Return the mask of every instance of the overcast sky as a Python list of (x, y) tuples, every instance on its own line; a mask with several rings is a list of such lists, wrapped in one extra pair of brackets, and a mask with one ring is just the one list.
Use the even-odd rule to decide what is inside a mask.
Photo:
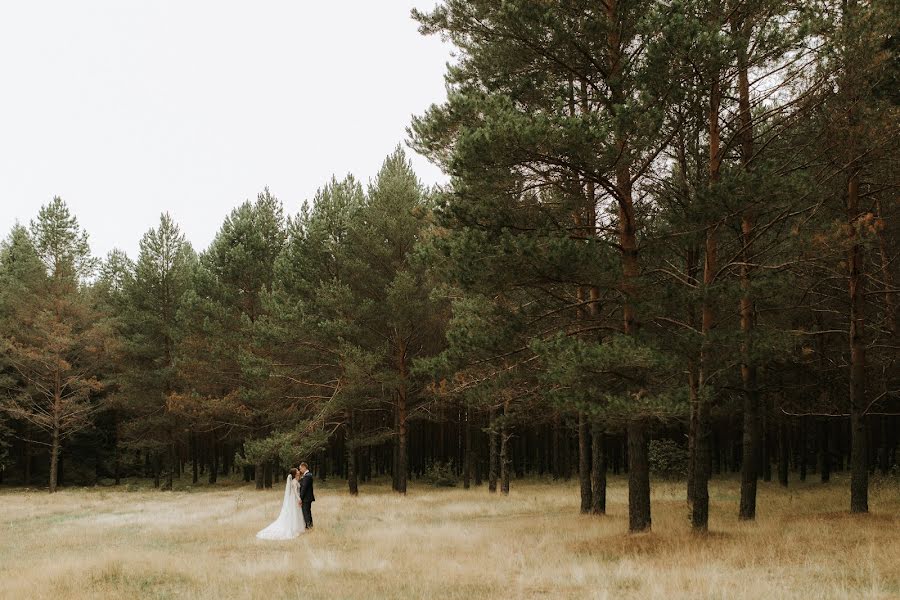
[[(0, 3), (0, 227), (3, 238), (17, 220), (25, 224), (56, 194), (66, 201), (90, 235), (94, 253), (100, 257), (116, 246), (135, 256), (140, 235), (156, 223), (162, 210), (170, 212), (197, 249), (206, 248), (229, 210), (268, 186), (291, 213), (333, 174), (352, 173), (364, 181), (374, 176), (386, 155), (404, 138), (411, 117), (444, 98), (443, 72), (451, 50), (438, 39), (421, 37), (409, 15), (411, 7), (431, 8), (434, 0), (57, 0), (25, 0)], [(412, 156), (418, 175), (427, 185), (444, 180), (439, 170), (421, 157)]]

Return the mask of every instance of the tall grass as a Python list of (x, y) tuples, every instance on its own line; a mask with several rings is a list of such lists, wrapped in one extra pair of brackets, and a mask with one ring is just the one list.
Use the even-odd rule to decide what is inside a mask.
[(870, 515), (849, 515), (847, 482), (837, 477), (831, 484), (806, 483), (782, 489), (775, 484), (761, 484), (757, 523), (737, 521), (738, 482), (720, 479), (712, 483), (710, 534), (701, 538), (690, 533), (682, 484), (658, 483), (653, 490), (653, 533), (633, 536), (626, 532), (626, 490), (624, 480), (614, 479), (609, 488), (609, 514), (604, 517), (579, 516), (577, 484), (551, 484), (541, 481), (515, 481), (509, 498), (489, 495), (485, 489), (437, 489), (414, 485), (406, 498), (394, 496), (387, 485), (365, 486), (357, 499), (347, 495), (339, 482), (317, 483), (316, 530), (290, 542), (261, 542), (253, 536), (277, 515), (282, 490), (259, 492), (241, 485), (176, 492), (114, 491), (110, 488), (67, 490), (51, 496), (44, 492), (7, 490), (0, 492), (0, 598), (53, 600), (99, 598), (273, 599), (498, 598), (900, 598), (900, 486), (890, 480), (873, 488)]

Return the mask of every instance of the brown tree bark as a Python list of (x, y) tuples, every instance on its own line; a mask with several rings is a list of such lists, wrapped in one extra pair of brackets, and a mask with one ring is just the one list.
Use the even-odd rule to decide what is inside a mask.
[(464, 410), (465, 427), (464, 434), (464, 467), (463, 471), (464, 481), (464, 489), (469, 489), (471, 485), (471, 481), (473, 468), (473, 450), (472, 439), (471, 416), (471, 409), (467, 406)]
[(591, 459), (591, 443), (588, 418), (583, 413), (579, 413), (578, 418), (578, 439), (580, 494), (581, 498), (580, 513), (587, 514), (591, 512), (592, 504)]
[(786, 419), (784, 417), (779, 418), (778, 429), (779, 459), (778, 457), (778, 470), (779, 484), (784, 487), (788, 487), (789, 469), (789, 448), (788, 429)]
[[(711, 426), (710, 416), (713, 391), (708, 381), (710, 367), (712, 330), (715, 324), (715, 299), (711, 291), (714, 284), (718, 263), (717, 259), (718, 245), (717, 234), (718, 222), (707, 225), (706, 234), (703, 284), (704, 292), (701, 313), (701, 330), (703, 339), (702, 343), (698, 376), (697, 428), (694, 449), (693, 467), (694, 473), (691, 523), (694, 531), (704, 532), (708, 530), (709, 502), (708, 484), (710, 477)], [(717, 75), (711, 86), (709, 104), (709, 186), (714, 189), (718, 184), (721, 161), (720, 144), (719, 112), (721, 99), (720, 82)]]
[(592, 456), (591, 467), (591, 490), (592, 492), (591, 513), (601, 515), (606, 514), (606, 502), (607, 470), (604, 433), (599, 423), (594, 422), (591, 437)]
[(848, 256), (849, 274), (850, 321), (850, 408), (851, 430), (851, 495), (850, 510), (854, 513), (868, 512), (868, 483), (867, 450), (865, 420), (866, 400), (865, 381), (866, 373), (865, 338), (864, 251), (858, 222), (861, 215), (859, 203), (859, 173), (854, 166), (847, 183), (847, 216), (852, 238)]
[(508, 418), (509, 414), (509, 400), (504, 401), (504, 417), (501, 423), (500, 442), (500, 490), (503, 495), (508, 495), (510, 488), (510, 472), (511, 468), (510, 441), (512, 436), (510, 429)]
[(358, 489), (358, 481), (356, 448), (352, 444), (348, 444), (346, 451), (346, 461), (348, 485), (348, 489), (351, 496), (357, 496), (359, 492)]
[(407, 433), (408, 429), (407, 416), (408, 388), (407, 384), (408, 372), (406, 346), (405, 341), (398, 344), (397, 368), (400, 379), (396, 397), (397, 423), (398, 427), (397, 444), (397, 464), (395, 465), (397, 485), (397, 492), (405, 495), (407, 491), (408, 460), (407, 455)]
[(628, 422), (627, 438), (629, 477), (628, 483), (629, 515), (629, 531), (633, 533), (651, 530), (651, 516), (649, 472), (647, 426), (642, 420), (633, 419)]
[[(752, 207), (746, 207), (741, 216), (741, 255), (740, 278), (741, 295), (739, 307), (742, 337), (741, 350), (741, 375), (743, 390), (743, 427), (742, 442), (741, 487), (739, 507), (739, 520), (754, 520), (756, 515), (756, 507), (759, 455), (759, 395), (757, 387), (757, 369), (752, 357), (754, 318), (755, 311), (751, 288), (750, 250), (753, 238), (754, 214)], [(754, 127), (750, 104), (748, 51), (749, 39), (741, 39), (738, 55), (738, 79), (741, 155), (741, 162), (744, 170), (749, 172), (753, 155)]]
[(490, 410), (490, 422), (488, 439), (489, 447), (489, 457), (488, 486), (489, 492), (494, 493), (497, 491), (498, 470), (498, 455), (497, 448), (498, 434), (496, 429), (497, 425), (496, 420), (496, 410), (493, 406)]
[[(210, 436), (210, 452), (208, 470), (208, 484), (214, 484), (217, 482), (219, 461), (218, 450), (218, 440), (215, 432), (212, 432)], [(263, 479), (263, 469), (261, 465), (257, 473), (257, 489), (263, 489), (260, 487)]]
[(49, 485), (49, 491), (51, 494), (57, 491), (59, 457), (60, 451), (60, 437), (59, 428), (54, 427), (52, 431), (51, 436), (50, 464)]

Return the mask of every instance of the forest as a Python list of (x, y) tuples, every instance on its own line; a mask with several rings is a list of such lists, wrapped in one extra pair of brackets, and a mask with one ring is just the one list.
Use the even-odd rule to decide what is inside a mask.
[[(710, 479), (733, 476), (740, 479), (739, 519), (756, 518), (758, 481), (821, 480), (847, 472), (846, 510), (868, 513), (871, 479), (900, 477), (900, 339), (897, 334), (900, 160), (900, 10), (885, 0), (671, 0), (536, 1), (444, 0), (429, 12), (412, 11), (422, 35), (439, 36), (457, 49), (445, 75), (448, 98), (412, 117), (407, 138), (366, 182), (352, 175), (330, 178), (303, 206), (285, 206), (267, 187), (227, 215), (209, 247), (196, 249), (167, 212), (148, 228), (134, 257), (117, 250), (96, 258), (77, 216), (59, 196), (7, 232), (0, 248), (0, 483), (7, 486), (114, 486), (129, 478), (148, 478), (162, 491), (182, 481), (216, 483), (221, 476), (270, 489), (290, 466), (307, 460), (318, 480), (342, 479), (351, 495), (365, 494), (367, 482), (384, 477), (401, 496), (417, 480), (507, 494), (521, 478), (578, 479), (582, 514), (604, 515), (608, 474), (627, 474), (629, 532), (651, 529), (651, 482), (681, 478), (692, 530), (706, 532), (710, 523)], [(408, 150), (427, 156), (448, 175), (446, 185), (424, 187), (410, 165)]]

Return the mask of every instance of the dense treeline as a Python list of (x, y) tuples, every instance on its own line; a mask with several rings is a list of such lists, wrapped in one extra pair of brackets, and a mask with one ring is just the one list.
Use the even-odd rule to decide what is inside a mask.
[(604, 514), (607, 471), (628, 473), (630, 531), (651, 528), (650, 472), (683, 451), (693, 528), (706, 531), (709, 514), (708, 482), (713, 473), (741, 473), (740, 518), (755, 518), (757, 480), (815, 474), (825, 483), (834, 470), (850, 471), (850, 510), (867, 512), (870, 472), (897, 470), (900, 436), (900, 375), (896, 324), (898, 252), (898, 16), (888, 2), (656, 1), (559, 2), (446, 0), (429, 14), (414, 12), (423, 33), (441, 35), (459, 47), (458, 61), (447, 70), (448, 98), (412, 121), (409, 143), (443, 167), (451, 181), (441, 189), (425, 189), (398, 148), (367, 188), (351, 176), (330, 181), (294, 215), (267, 191), (231, 212), (207, 250), (197, 253), (167, 214), (142, 238), (136, 259), (115, 251), (99, 263), (91, 256), (86, 234), (60, 198), (48, 203), (27, 227), (14, 226), (0, 252), (0, 384), (4, 391), (0, 429), (0, 474), (16, 484), (99, 481), (149, 475), (164, 489), (176, 479), (234, 474), (265, 489), (286, 465), (305, 457), (320, 477), (346, 477), (351, 494), (372, 477), (389, 476), (402, 494), (410, 477), (453, 478), (507, 493), (514, 478), (530, 473), (580, 480), (582, 513)]

